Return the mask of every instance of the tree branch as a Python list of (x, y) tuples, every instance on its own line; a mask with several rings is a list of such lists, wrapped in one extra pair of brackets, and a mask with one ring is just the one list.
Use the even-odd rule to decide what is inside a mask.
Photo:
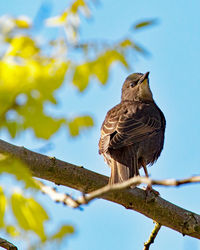
[(155, 222), (155, 226), (152, 232), (151, 233), (149, 238), (147, 242), (144, 243), (144, 247), (143, 250), (149, 250), (151, 244), (153, 244), (156, 237), (161, 227), (161, 224), (157, 223), (158, 222)]
[[(108, 184), (108, 177), (96, 173), (83, 168), (57, 159), (33, 152), (22, 147), (15, 146), (0, 139), (0, 153), (7, 153), (14, 157), (20, 159), (27, 164), (33, 175), (33, 176), (41, 178), (46, 180), (82, 191), (84, 193), (89, 193)], [(200, 215), (194, 213), (177, 206), (159, 197), (152, 194), (151, 193), (147, 200), (145, 191), (138, 188), (133, 189), (113, 190), (99, 196), (101, 198), (120, 204), (129, 209), (134, 210), (154, 220), (163, 225), (186, 235), (200, 239)]]

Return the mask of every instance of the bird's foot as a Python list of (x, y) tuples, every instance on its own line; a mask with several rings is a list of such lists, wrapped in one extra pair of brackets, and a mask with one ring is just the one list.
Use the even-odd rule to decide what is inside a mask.
[(161, 194), (159, 192), (152, 188), (152, 185), (147, 185), (146, 189), (145, 187), (146, 196), (149, 196), (152, 192), (155, 196), (159, 196)]

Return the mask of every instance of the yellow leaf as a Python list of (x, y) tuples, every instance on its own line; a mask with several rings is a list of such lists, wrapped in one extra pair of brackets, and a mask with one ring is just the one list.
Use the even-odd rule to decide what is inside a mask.
[(84, 116), (80, 117), (77, 117), (71, 121), (69, 122), (68, 123), (70, 134), (73, 136), (77, 136), (80, 132), (80, 130), (90, 127), (91, 127), (95, 124), (94, 123), (91, 117), (89, 116)]
[(73, 13), (77, 13), (79, 8), (82, 7), (86, 6), (86, 4), (84, 0), (78, 0), (74, 1), (74, 2), (71, 6), (70, 11)]
[(102, 84), (106, 83), (108, 79), (109, 73), (110, 68), (113, 63), (119, 62), (121, 63), (127, 68), (129, 67), (128, 63), (124, 55), (116, 50), (108, 50), (98, 56), (96, 60), (86, 62), (77, 66), (76, 67), (74, 73), (73, 80), (73, 84), (77, 87), (78, 87), (79, 91), (83, 91), (88, 86), (89, 82), (91, 76), (95, 75)]
[(91, 63), (92, 72), (98, 79), (102, 84), (105, 84), (107, 82), (109, 74), (109, 65), (107, 65), (107, 63), (106, 59), (104, 55), (101, 56), (95, 61)]
[(62, 225), (58, 231), (59, 232), (56, 232), (53, 236), (52, 234), (51, 239), (55, 240), (59, 240), (61, 241), (62, 239), (70, 234), (74, 233), (74, 228), (72, 226), (68, 225)]
[(124, 55), (116, 50), (109, 50), (107, 51), (106, 51), (105, 55), (104, 55), (108, 64), (109, 65), (110, 65), (115, 62), (121, 62), (127, 69), (129, 66), (128, 67), (128, 63)]
[(26, 36), (17, 36), (13, 38), (10, 44), (10, 46), (7, 51), (6, 56), (19, 56), (23, 58), (29, 58), (39, 53), (39, 49), (36, 45), (35, 43), (30, 37)]
[[(56, 100), (53, 93), (62, 85), (69, 63), (39, 55), (36, 58), (33, 54), (37, 52), (37, 47), (34, 41), (28, 38), (17, 37), (12, 40), (13, 44), (12, 47), (2, 61), (0, 61), (0, 104), (1, 108), (0, 112), (1, 120), (1, 127), (5, 127), (13, 138), (19, 133), (25, 129), (31, 128), (37, 137), (47, 139), (58, 130), (65, 121), (63, 118), (57, 119), (47, 115), (44, 110), (44, 106), (48, 101), (56, 105)], [(26, 101), (22, 103), (18, 103), (18, 96), (23, 93), (26, 98)], [(15, 116), (10, 119), (8, 115), (9, 110), (16, 111)], [(17, 62), (13, 59), (16, 55), (21, 61)], [(28, 53), (29, 47), (33, 49), (31, 53)], [(26, 56), (31, 55), (31, 58)]]
[(109, 76), (109, 72), (110, 68), (113, 63), (120, 62), (127, 68), (129, 67), (125, 57), (124, 55), (116, 50), (109, 50), (102, 54), (96, 59), (97, 60), (92, 62), (91, 65), (91, 70), (93, 74), (95, 74), (99, 81), (103, 84), (105, 84), (107, 81)]
[(21, 16), (21, 17), (16, 18), (18, 19), (14, 19), (14, 21), (18, 28), (25, 29), (26, 29), (30, 28), (31, 24), (31, 23), (28, 17)]
[(77, 88), (78, 86), (79, 91), (83, 91), (87, 86), (89, 82), (89, 78), (91, 73), (90, 70), (90, 63), (83, 63), (85, 64), (78, 65), (75, 69), (74, 75), (73, 78), (73, 83)]
[(0, 159), (0, 173), (6, 173), (11, 174), (15, 176), (17, 180), (20, 180), (24, 182), (26, 188), (30, 187), (31, 188), (38, 189), (38, 187), (33, 179), (30, 171), (26, 166), (25, 164), (20, 161), (20, 160), (9, 157), (9, 155), (3, 155), (4, 157)]
[(45, 211), (38, 202), (37, 202), (32, 198), (26, 198), (21, 194), (16, 192), (12, 194), (11, 200), (12, 210), (19, 225), (22, 229), (26, 230), (30, 230), (34, 232), (39, 236), (42, 241), (46, 241), (46, 237), (44, 229), (44, 223), (47, 219), (48, 221), (48, 216)]
[(20, 235), (20, 232), (16, 229), (17, 228), (12, 225), (6, 225), (6, 231), (11, 237), (15, 237)]
[(6, 198), (3, 191), (3, 189), (0, 185), (0, 227), (3, 227), (4, 225), (4, 218), (6, 207)]
[(15, 138), (18, 132), (18, 131), (22, 130), (22, 126), (19, 126), (21, 125), (17, 122), (13, 121), (6, 121), (3, 123), (1, 124), (4, 125), (12, 138)]
[(20, 227), (26, 230), (30, 229), (29, 223), (29, 219), (24, 212), (26, 209), (26, 201), (24, 197), (20, 194), (16, 193), (13, 193), (11, 197), (11, 200), (12, 210), (15, 216)]
[(121, 48), (122, 47), (128, 47), (132, 46), (132, 42), (128, 39), (126, 39), (124, 40), (120, 43)]
[(42, 103), (38, 102), (39, 103), (35, 103), (35, 101), (33, 98), (29, 97), (27, 103), (18, 109), (18, 114), (22, 116), (23, 116), (23, 129), (26, 129), (31, 128), (35, 134), (38, 138), (49, 139), (61, 126), (61, 125), (65, 123), (65, 119), (60, 119), (52, 118), (51, 116), (47, 116), (44, 112)]
[(56, 16), (51, 18), (48, 18), (45, 22), (47, 26), (53, 27), (65, 25), (64, 24), (67, 22), (68, 12), (67, 10), (63, 12), (60, 16)]

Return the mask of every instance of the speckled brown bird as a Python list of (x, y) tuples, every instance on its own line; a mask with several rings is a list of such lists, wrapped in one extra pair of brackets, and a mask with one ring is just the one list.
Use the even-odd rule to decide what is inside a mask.
[(122, 182), (134, 176), (139, 175), (139, 170), (142, 166), (147, 177), (148, 175), (146, 166), (149, 164), (153, 164), (159, 157), (163, 148), (165, 128), (166, 124), (165, 118), (162, 112), (156, 104), (153, 99), (152, 93), (149, 86), (149, 77), (148, 79), (149, 72), (144, 74), (140, 73), (135, 73), (128, 76), (123, 84), (122, 91), (121, 102), (110, 110), (107, 114), (101, 128), (101, 135), (99, 143), (99, 153), (103, 155), (106, 162), (111, 168), (111, 176), (109, 182), (111, 184)]

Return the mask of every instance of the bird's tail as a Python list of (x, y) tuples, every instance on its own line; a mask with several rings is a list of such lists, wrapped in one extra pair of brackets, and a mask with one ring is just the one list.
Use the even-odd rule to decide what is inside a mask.
[(139, 175), (138, 164), (137, 159), (136, 157), (132, 158), (131, 159), (128, 163), (129, 164), (124, 164), (120, 163), (112, 158), (110, 166), (111, 168), (111, 176), (109, 180), (109, 184), (111, 184), (120, 183), (125, 181), (135, 176)]

